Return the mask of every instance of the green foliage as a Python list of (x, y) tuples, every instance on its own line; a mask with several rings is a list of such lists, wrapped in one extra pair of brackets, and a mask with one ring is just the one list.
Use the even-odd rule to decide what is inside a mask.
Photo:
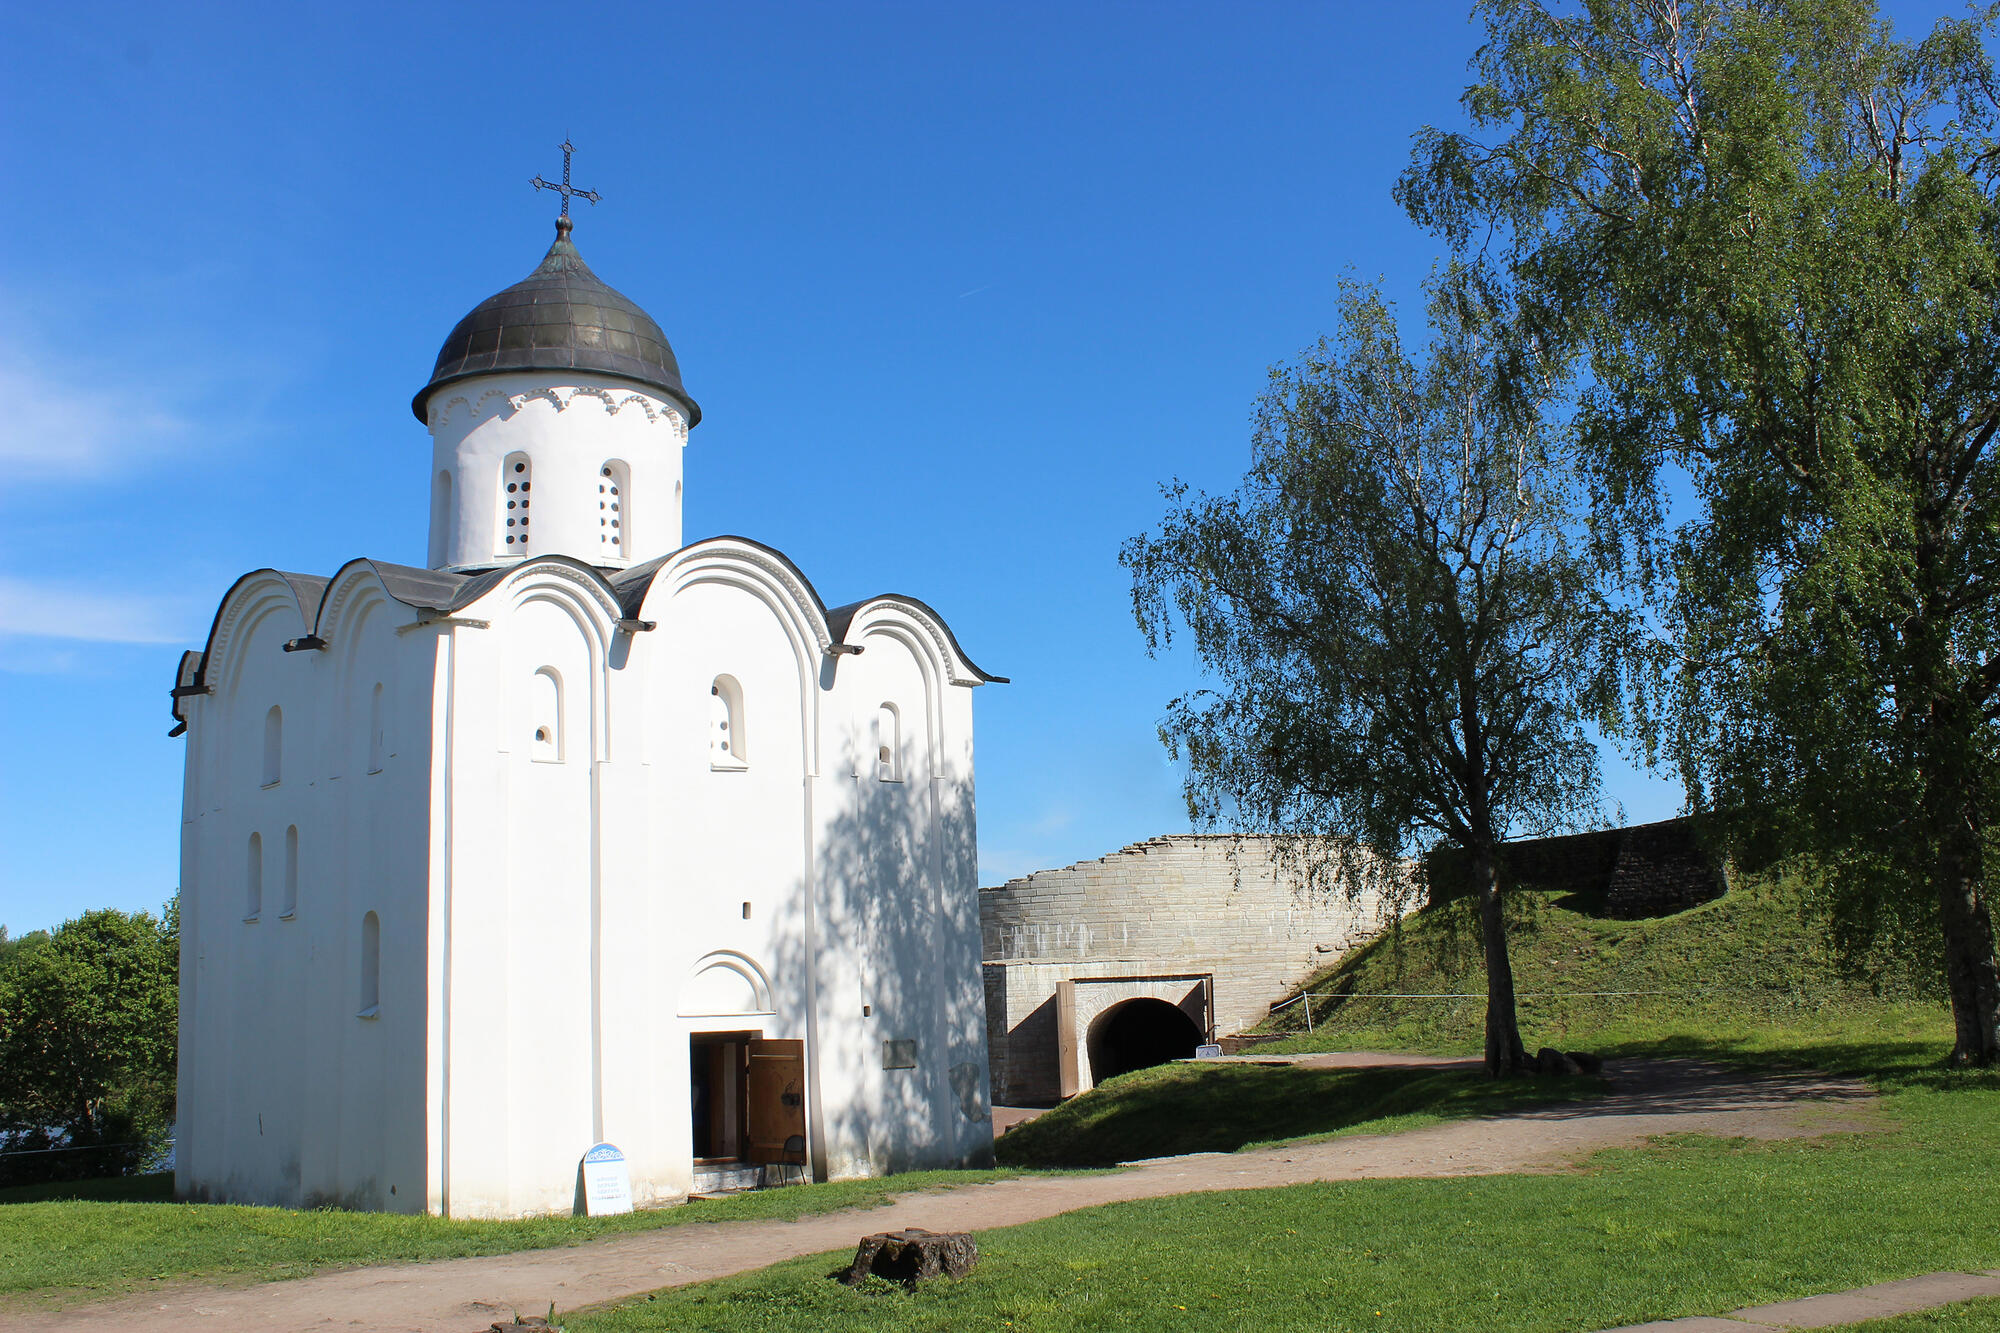
[(1772, 855), (1812, 851), (1846, 945), (1866, 949), (1886, 933), (1917, 949), (1942, 936), (1964, 1059), (2000, 1056), (1999, 987), (1983, 884), (1984, 840), (2000, 786), (2000, 212), (1990, 11), (1941, 23), (1917, 46), (1896, 41), (1865, 0), (1595, 0), (1557, 12), (1531, 0), (1493, 0), (1482, 6), (1490, 31), (1465, 98), (1471, 134), (1426, 130), (1399, 193), (1414, 214), (1462, 245), (1492, 235), (1538, 333), (1582, 354), (1589, 384), (1579, 420), (1606, 508), (1657, 525), (1662, 471), (1686, 469), (1702, 510), (1651, 551), (1674, 575), (1665, 605), (1679, 660), (1667, 742), (1694, 799), (1739, 817), (1738, 837)]
[(1563, 437), (1543, 426), (1530, 360), (1478, 275), (1455, 269), (1432, 287), (1433, 348), (1422, 365), (1405, 354), (1391, 310), (1375, 291), (1350, 284), (1340, 298), (1340, 332), (1274, 372), (1258, 411), (1252, 465), (1237, 493), (1214, 498), (1167, 487), (1173, 507), (1158, 533), (1131, 539), (1121, 557), (1133, 573), (1135, 614), (1152, 650), (1166, 648), (1182, 625), (1218, 687), (1173, 700), (1161, 733), (1171, 752), (1187, 761), (1189, 810), (1199, 822), (1234, 816), (1253, 826), (1326, 841), (1310, 849), (1321, 860), (1352, 837), (1389, 853), (1446, 839), (1465, 844), (1569, 825), (1592, 813), (1598, 768), (1581, 723), (1616, 715), (1617, 660), (1602, 651), (1607, 612), (1595, 563), (1575, 543), (1576, 518)]
[(2000, 1086), (1989, 1078), (1936, 1071), (1943, 1047), (1930, 1042), (1888, 1077), (1880, 1131), (1777, 1144), (1684, 1137), (1644, 1149), (1603, 1152), (1580, 1173), (1369, 1181), (1188, 1195), (1108, 1206), (978, 1235), (980, 1265), (963, 1281), (852, 1291), (825, 1277), (846, 1255), (821, 1255), (565, 1318), (573, 1333), (625, 1330), (864, 1330), (1030, 1329), (1046, 1333), (1109, 1329), (1335, 1331), (1417, 1329), (1448, 1333), (1564, 1333), (1716, 1312), (1946, 1269), (1981, 1270), (1995, 1264), (2000, 1192), (1988, 1167), (2000, 1148)]
[(0, 924), (0, 971), (4, 971), (10, 959), (25, 950), (32, 947), (48, 938), (48, 932), (39, 930), (20, 936), (10, 936), (5, 926)]
[(169, 905), (168, 921), (106, 909), (86, 913), (0, 962), (0, 1128), (13, 1150), (36, 1150), (0, 1159), (0, 1181), (104, 1175), (133, 1170), (151, 1158), (171, 1124), (174, 1107), (178, 988), (177, 912)]
[(1171, 643), (1176, 623), (1185, 627), (1215, 687), (1172, 700), (1160, 732), (1172, 756), (1187, 761), (1186, 798), (1196, 823), (1231, 822), (1279, 834), (1274, 850), (1312, 892), (1403, 890), (1370, 855), (1455, 843), (1480, 867), (1489, 993), (1486, 1062), (1493, 1075), (1517, 1072), (1525, 1062), (1490, 865), (1503, 837), (1572, 825), (1593, 816), (1599, 771), (1585, 721), (1613, 730), (1622, 716), (1629, 625), (1604, 592), (1613, 542), (1584, 540), (1563, 434), (1544, 425), (1547, 392), (1534, 340), (1519, 329), (1480, 271), (1454, 267), (1431, 286), (1432, 347), (1421, 365), (1405, 354), (1390, 310), (1376, 291), (1350, 284), (1342, 291), (1340, 332), (1273, 376), (1258, 412), (1252, 467), (1236, 494), (1211, 498), (1167, 487), (1173, 507), (1158, 534), (1129, 540), (1120, 556), (1133, 573), (1135, 614), (1153, 652)]
[(1536, 1103), (1595, 1096), (1602, 1086), (1593, 1079), (1497, 1082), (1462, 1069), (1336, 1069), (1238, 1064), (1170, 1064), (1119, 1076), (1006, 1133), (995, 1146), (1003, 1164), (1027, 1167), (1086, 1167), (1196, 1152), (1226, 1152), (1279, 1141), (1316, 1140), (1351, 1133), (1393, 1133), (1459, 1118), (1498, 1113)]

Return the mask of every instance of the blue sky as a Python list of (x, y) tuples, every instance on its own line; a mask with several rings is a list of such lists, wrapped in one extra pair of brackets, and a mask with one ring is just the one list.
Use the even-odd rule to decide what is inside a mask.
[[(604, 197), (579, 211), (577, 245), (601, 277), (642, 304), (666, 329), (705, 417), (686, 452), (688, 537), (737, 532), (785, 549), (833, 604), (892, 589), (939, 607), (977, 662), (1015, 682), (979, 691), (977, 740), (982, 883), (1188, 828), (1177, 781), (1154, 734), (1165, 701), (1193, 680), (1190, 663), (1145, 657), (1117, 548), (1160, 518), (1162, 480), (1226, 489), (1246, 466), (1249, 412), (1267, 371), (1325, 331), (1342, 275), (1381, 278), (1409, 314), (1440, 247), (1397, 212), (1388, 191), (1421, 124), (1449, 121), (1477, 35), (1460, 0), (1448, 4), (465, 6), (14, 5), (0, 22), (0, 173), (10, 182), (9, 239), (0, 266), (0, 681), (10, 760), (0, 767), (0, 921), (18, 934), (98, 905), (157, 906), (176, 886), (181, 741), (169, 740), (166, 692), (179, 650), (200, 645), (217, 599), (239, 573), (264, 565), (327, 573), (354, 555), (425, 562), (428, 438), (406, 406), (456, 318), (533, 267), (548, 243), (554, 202), (526, 182), (559, 172), (562, 138), (576, 142), (575, 180)], [(1673, 814), (1680, 791), (1607, 755), (1607, 792), (1634, 820)], [(885, 495), (914, 497), (912, 526), (885, 539), (872, 514)]]

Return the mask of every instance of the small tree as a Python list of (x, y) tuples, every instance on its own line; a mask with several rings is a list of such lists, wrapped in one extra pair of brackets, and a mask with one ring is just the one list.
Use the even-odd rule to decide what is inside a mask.
[(1152, 652), (1169, 645), (1176, 620), (1192, 633), (1201, 662), (1220, 684), (1172, 701), (1161, 732), (1170, 752), (1187, 762), (1186, 795), (1195, 820), (1212, 824), (1229, 812), (1321, 852), (1356, 839), (1386, 853), (1423, 852), (1443, 841), (1464, 850), (1473, 872), (1487, 972), (1485, 1067), (1497, 1077), (1525, 1067), (1498, 879), (1498, 847), (1509, 834), (1573, 826), (1594, 812), (1599, 770), (1583, 721), (1609, 717), (1618, 695), (1617, 655), (1604, 651), (1610, 617), (1597, 564), (1579, 529), (1563, 436), (1543, 423), (1547, 404), (1528, 349), (1496, 315), (1490, 295), (1472, 275), (1456, 270), (1432, 288), (1433, 349), (1421, 366), (1404, 355), (1390, 310), (1375, 290), (1351, 285), (1342, 292), (1340, 331), (1273, 375), (1257, 413), (1252, 466), (1236, 494), (1211, 498), (1168, 486), (1173, 508), (1158, 533), (1131, 539), (1121, 555), (1134, 577), (1135, 613)]
[(172, 927), (147, 913), (130, 914), (107, 909), (88, 912), (8, 957), (0, 973), (0, 1133), (23, 1146), (67, 1149), (99, 1146), (100, 1152), (57, 1152), (21, 1159), (37, 1169), (25, 1173), (18, 1165), (9, 1175), (61, 1176), (120, 1173), (148, 1159), (173, 1117), (177, 1027), (177, 941)]

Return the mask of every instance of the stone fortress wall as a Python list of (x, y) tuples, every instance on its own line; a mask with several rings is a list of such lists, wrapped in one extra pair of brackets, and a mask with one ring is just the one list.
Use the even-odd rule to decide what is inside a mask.
[[(1504, 882), (1597, 899), (1604, 915), (1626, 919), (1666, 915), (1713, 900), (1728, 888), (1725, 865), (1703, 842), (1697, 821), (1682, 817), (1652, 823), (1507, 843), (1500, 854)], [(1442, 901), (1471, 892), (1469, 868), (1463, 854), (1452, 849), (1432, 853), (1428, 866), (1430, 900)]]
[[(1039, 872), (982, 891), (979, 896), (993, 1098), (1002, 1105), (1050, 1102), (1092, 1086), (1093, 1038), (1111, 1015), (1129, 1001), (1162, 1000), (1182, 1010), (1205, 1041), (1255, 1024), (1311, 972), (1386, 927), (1396, 909), (1373, 884), (1356, 896), (1307, 890), (1275, 863), (1271, 838), (1182, 835), (1153, 838), (1092, 861)], [(1402, 863), (1374, 864), (1392, 886), (1408, 883), (1410, 867)]]

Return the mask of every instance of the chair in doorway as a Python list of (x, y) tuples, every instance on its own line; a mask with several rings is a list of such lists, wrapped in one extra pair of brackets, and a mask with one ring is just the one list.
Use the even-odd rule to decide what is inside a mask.
[(762, 1164), (761, 1187), (765, 1188), (793, 1184), (807, 1183), (810, 1178), (804, 1135), (794, 1134), (785, 1139), (779, 1159)]

